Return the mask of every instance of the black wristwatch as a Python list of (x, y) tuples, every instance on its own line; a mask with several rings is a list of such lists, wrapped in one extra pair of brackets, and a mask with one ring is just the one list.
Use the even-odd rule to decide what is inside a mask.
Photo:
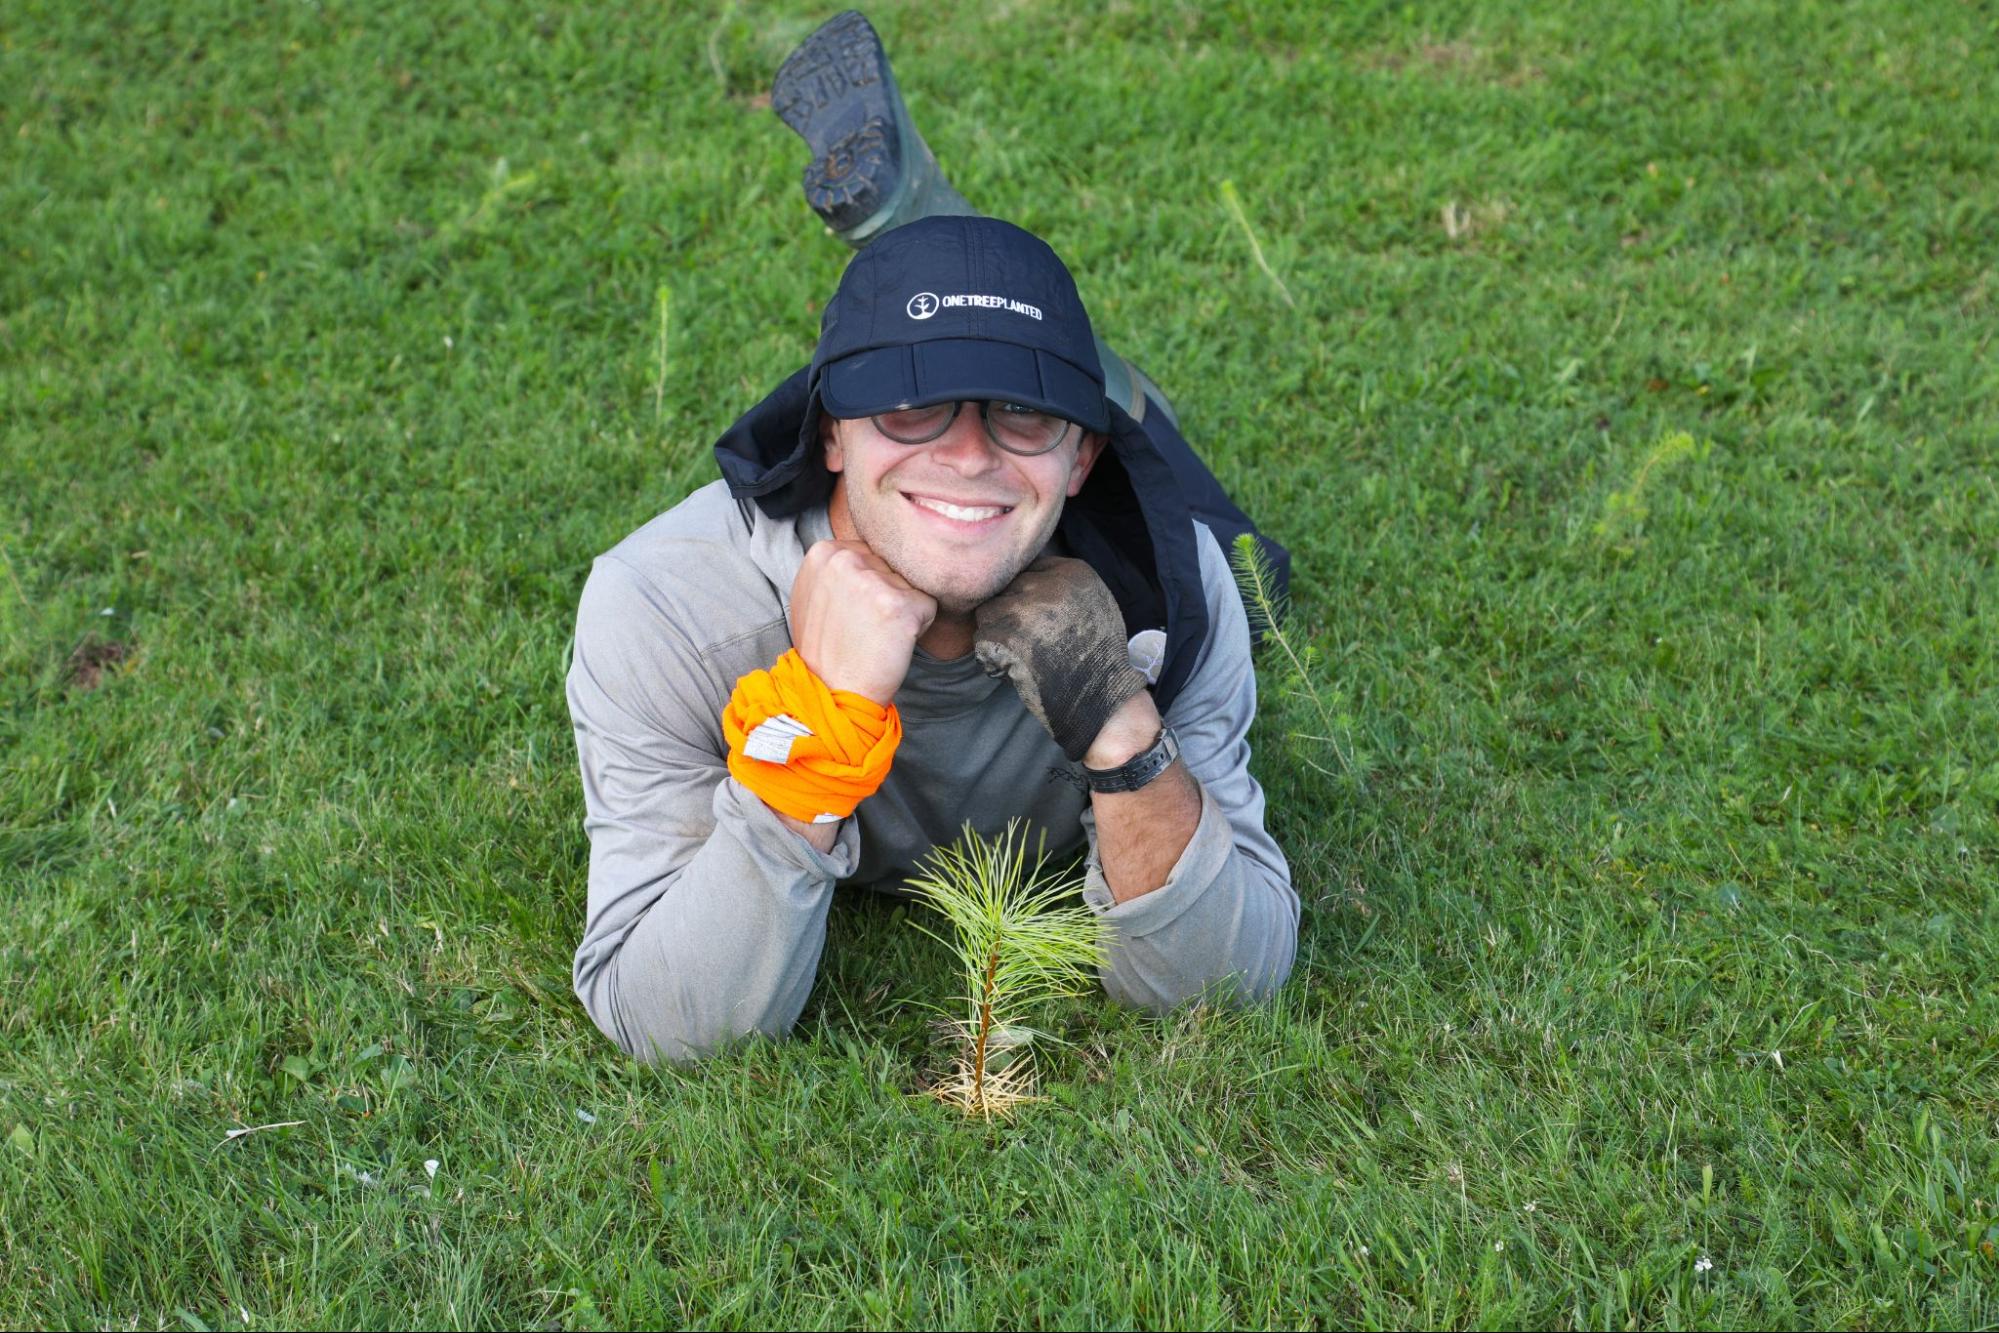
[(1159, 736), (1150, 747), (1117, 768), (1095, 769), (1084, 766), (1082, 771), (1091, 792), (1120, 793), (1140, 790), (1164, 772), (1180, 755), (1177, 738), (1170, 727), (1162, 726)]

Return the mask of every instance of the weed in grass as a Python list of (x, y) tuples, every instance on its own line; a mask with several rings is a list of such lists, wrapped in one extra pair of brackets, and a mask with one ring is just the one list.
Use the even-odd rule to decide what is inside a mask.
[(1267, 262), (1257, 237), (1249, 221), (1238, 191), (1232, 180), (1223, 180), (1220, 185), (1220, 194), (1228, 211), (1244, 235), (1255, 263), (1276, 288), (1288, 308), (1296, 309), (1296, 302), (1288, 288)]
[(1056, 906), (1079, 889), (1080, 881), (1049, 873), (1045, 855), (1028, 866), (1027, 836), (1017, 819), (993, 839), (982, 838), (968, 822), (958, 843), (934, 850), (909, 886), (947, 919), (949, 938), (918, 923), (917, 928), (950, 946), (964, 986), (964, 1016), (948, 1019), (946, 1026), (957, 1048), (949, 1075), (928, 1089), (932, 1095), (974, 1117), (1006, 1116), (1033, 1096), (1032, 1043), (1047, 1035), (1027, 1025), (1035, 1008), (1047, 1000), (1079, 994), (1091, 988), (1103, 953), (1100, 918), (1085, 906)]
[(1655, 475), (1685, 461), (1699, 461), (1706, 458), (1712, 447), (1710, 442), (1697, 440), (1687, 431), (1665, 433), (1648, 448), (1628, 486), (1610, 491), (1605, 499), (1603, 512), (1592, 528), (1593, 533), (1614, 551), (1627, 556), (1634, 553), (1649, 511), (1647, 488)]
[(1332, 688), (1316, 681), (1320, 658), (1317, 648), (1309, 644), (1300, 646), (1286, 627), (1289, 608), (1286, 599), (1278, 594), (1275, 571), (1266, 553), (1250, 533), (1239, 534), (1230, 553), (1230, 563), (1254, 633), (1263, 643), (1275, 645), (1285, 662), (1285, 691), (1306, 701), (1319, 722), (1323, 734), (1299, 734), (1298, 738), (1330, 745), (1343, 773), (1336, 775), (1308, 757), (1304, 761), (1322, 775), (1359, 783), (1364, 776), (1350, 739), (1352, 719), (1342, 700), (1327, 698)]
[(670, 292), (668, 286), (662, 282), (657, 289), (658, 333), (656, 361), (657, 369), (654, 386), (655, 427), (663, 426), (665, 417), (665, 394), (668, 366), (668, 349), (670, 302)]

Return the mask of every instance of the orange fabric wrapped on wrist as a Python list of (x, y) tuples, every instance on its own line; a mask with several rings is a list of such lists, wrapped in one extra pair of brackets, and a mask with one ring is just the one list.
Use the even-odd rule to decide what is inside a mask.
[[(728, 769), (737, 780), (776, 811), (804, 822), (827, 822), (850, 815), (859, 802), (874, 793), (886, 777), (903, 731), (895, 705), (884, 706), (857, 694), (832, 690), (809, 669), (794, 648), (783, 654), (769, 671), (753, 671), (741, 677), (722, 715), (723, 733), (729, 745)], [(780, 714), (795, 720), (808, 733), (791, 740), (785, 761), (774, 762), (746, 754), (752, 732)]]

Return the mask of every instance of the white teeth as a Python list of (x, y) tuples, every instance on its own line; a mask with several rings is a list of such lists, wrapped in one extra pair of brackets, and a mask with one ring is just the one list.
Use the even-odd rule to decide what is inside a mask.
[(1010, 507), (991, 507), (963, 508), (943, 502), (922, 497), (911, 496), (914, 503), (959, 521), (974, 522), (992, 518), (1008, 512)]

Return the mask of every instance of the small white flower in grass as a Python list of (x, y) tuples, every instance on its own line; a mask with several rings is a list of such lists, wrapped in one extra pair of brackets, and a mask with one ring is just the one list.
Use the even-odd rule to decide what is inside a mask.
[(358, 1169), (348, 1163), (339, 1163), (339, 1173), (354, 1179), (360, 1185), (366, 1187), (373, 1187), (379, 1183), (378, 1177), (372, 1172)]
[(1371, 1253), (1370, 1247), (1361, 1244), (1358, 1249), (1358, 1253), (1359, 1257), (1364, 1258), (1368, 1257)]
[(1503, 1240), (1495, 1241), (1494, 1248), (1494, 1252), (1503, 1252), (1505, 1248), (1505, 1244)]
[(98, 612), (98, 616), (107, 618), (113, 617), (117, 614), (115, 608), (111, 607), (104, 607)]
[(596, 1123), (597, 1119), (595, 1115), (580, 1107), (575, 1109), (575, 1116), (582, 1123), (587, 1125)]
[(1696, 1261), (1693, 1267), (1696, 1274), (1710, 1271), (1714, 1266), (1712, 1261), (1707, 1255), (1701, 1255)]
[(439, 1159), (426, 1159), (423, 1165), (427, 1175), (427, 1177), (434, 1180), (440, 1165)]

